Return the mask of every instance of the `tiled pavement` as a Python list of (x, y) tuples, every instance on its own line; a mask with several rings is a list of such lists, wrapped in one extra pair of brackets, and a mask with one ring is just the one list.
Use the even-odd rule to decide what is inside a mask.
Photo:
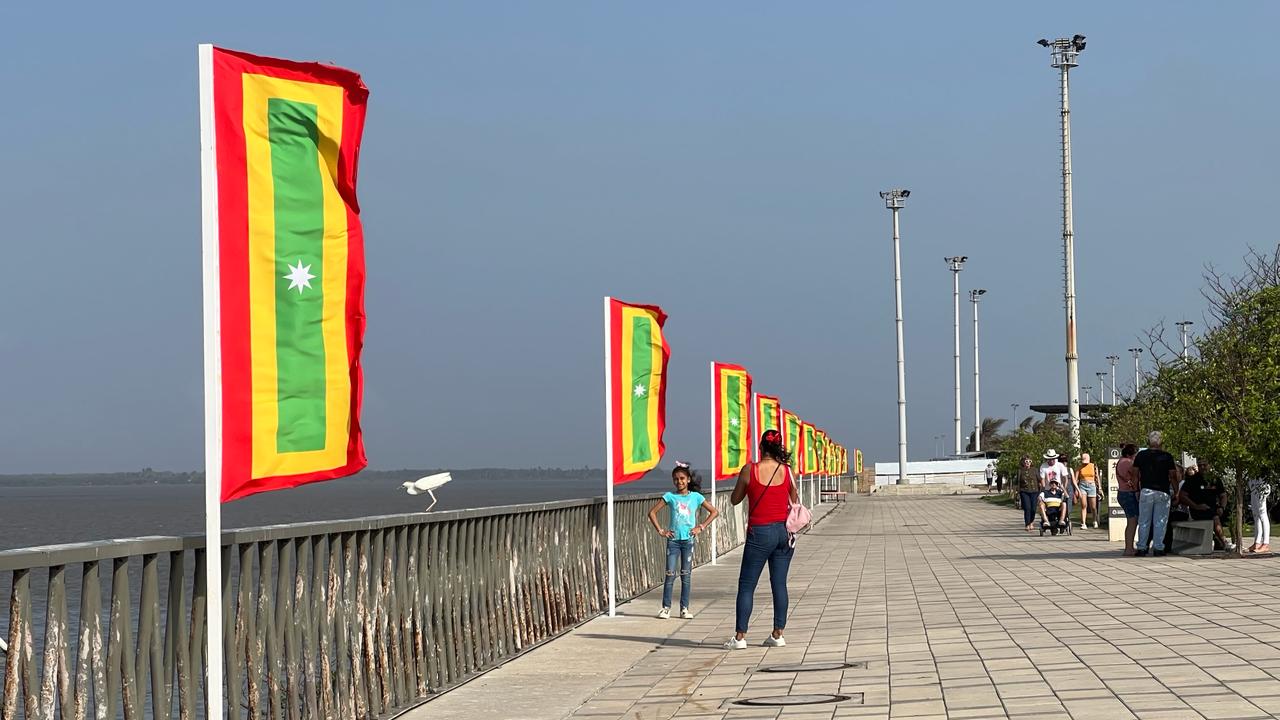
[[(1268, 718), (1280, 716), (1280, 564), (1268, 559), (1123, 558), (1100, 530), (1060, 538), (1029, 536), (1022, 530), (1018, 510), (987, 505), (975, 496), (858, 498), (831, 515), (800, 542), (790, 578), (791, 609), (786, 648), (760, 648), (772, 612), (767, 581), (762, 577), (748, 650), (728, 652), (718, 646), (731, 633), (738, 554), (694, 573), (694, 620), (657, 620), (658, 592), (624, 606), (621, 618), (601, 618), (413, 711), (408, 718), (908, 718), (1088, 718), (1092, 720), (1211, 718)], [(849, 693), (854, 699), (840, 703), (779, 709), (732, 707), (726, 700), (805, 693)], [(801, 673), (753, 673), (759, 665), (828, 661), (865, 663), (865, 668)]]

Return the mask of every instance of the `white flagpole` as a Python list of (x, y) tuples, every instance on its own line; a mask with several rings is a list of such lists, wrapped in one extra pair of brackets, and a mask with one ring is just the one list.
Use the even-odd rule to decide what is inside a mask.
[[(715, 361), (709, 362), (711, 384), (710, 388), (711, 404), (711, 452), (710, 477), (711, 493), (710, 500), (713, 507), (717, 507), (716, 502), (716, 489), (718, 470), (716, 463), (716, 414), (715, 410), (716, 394)], [(713, 522), (711, 526), (711, 565), (718, 565), (717, 548), (717, 523)]]
[(216, 144), (215, 131), (212, 44), (199, 44), (198, 49), (201, 176), (202, 249), (205, 460), (205, 529), (207, 602), (206, 607), (207, 628), (206, 639), (207, 666), (206, 675), (208, 704), (204, 717), (219, 720), (224, 717), (223, 702), (223, 643), (221, 541), (222, 419), (220, 351), (220, 324)]
[(748, 432), (745, 434), (751, 446), (751, 450), (753, 461), (758, 463), (760, 461), (759, 446), (754, 437), (759, 434), (758, 397), (758, 393), (752, 392), (750, 399), (751, 405), (749, 411), (750, 423)]
[(610, 297), (606, 296), (603, 303), (604, 311), (604, 334), (605, 404), (606, 446), (606, 489), (607, 505), (606, 516), (607, 528), (608, 614), (611, 618), (616, 615), (616, 567), (614, 517), (614, 479), (612, 397)]

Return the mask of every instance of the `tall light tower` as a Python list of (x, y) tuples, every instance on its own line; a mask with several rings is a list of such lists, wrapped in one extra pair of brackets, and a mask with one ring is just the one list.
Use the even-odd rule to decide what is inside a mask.
[(1099, 394), (1098, 403), (1101, 404), (1105, 404), (1106, 388), (1105, 380), (1107, 376), (1107, 372), (1095, 372), (1096, 379), (1097, 377)]
[(1181, 357), (1185, 360), (1188, 356), (1188, 327), (1194, 324), (1194, 322), (1189, 320), (1184, 320), (1176, 323), (1179, 329), (1182, 348)]
[(980, 405), (979, 345), (979, 316), (978, 309), (980, 297), (988, 291), (984, 289), (971, 289), (970, 294), (970, 299), (973, 305), (974, 333), (974, 405), (975, 411), (974, 452), (982, 452), (981, 442), (982, 420)]
[(1084, 399), (1084, 404), (1086, 405), (1091, 403), (1091, 394), (1092, 386), (1082, 386), (1081, 389), (1083, 391)]
[(1116, 367), (1119, 360), (1120, 359), (1118, 355), (1109, 355), (1105, 357), (1110, 362), (1110, 380), (1112, 400), (1112, 405), (1116, 405), (1118, 403), (1116, 391)]
[(955, 256), (944, 258), (953, 274), (953, 298), (954, 320), (953, 324), (954, 354), (954, 455), (958, 457), (962, 451), (961, 372), (960, 349), (960, 332), (959, 328), (960, 316), (959, 274), (963, 269), (964, 264), (967, 260), (967, 256)]
[(1011, 407), (1013, 412), (1013, 424), (1015, 431), (1018, 427), (1018, 422), (1017, 418), (1020, 405), (1019, 403), (1011, 403)]
[(1078, 57), (1085, 47), (1085, 36), (1077, 34), (1069, 38), (1059, 38), (1052, 41), (1041, 39), (1037, 43), (1051, 50), (1051, 67), (1060, 69), (1060, 104), (1062, 191), (1062, 238), (1063, 244), (1067, 382), (1069, 427), (1076, 453), (1080, 451), (1080, 413), (1078, 389), (1078, 354), (1076, 340), (1077, 335), (1072, 197), (1071, 142), (1069, 98), (1069, 69), (1078, 65)]
[(1144, 352), (1143, 348), (1137, 347), (1128, 349), (1132, 355), (1134, 362), (1134, 398), (1136, 399), (1140, 391), (1141, 386), (1140, 379), (1140, 373), (1139, 356)]
[(894, 269), (896, 340), (897, 348), (898, 425), (899, 443), (898, 441), (899, 473), (897, 484), (908, 484), (905, 469), (907, 458), (907, 433), (904, 354), (900, 248), (899, 233), (899, 213), (911, 191), (904, 189), (893, 189), (879, 193), (892, 215), (892, 234)]

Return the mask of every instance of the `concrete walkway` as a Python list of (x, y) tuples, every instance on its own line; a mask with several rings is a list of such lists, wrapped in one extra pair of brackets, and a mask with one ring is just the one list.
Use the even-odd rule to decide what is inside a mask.
[[(761, 578), (748, 650), (728, 652), (718, 646), (732, 631), (738, 553), (694, 573), (694, 620), (656, 620), (660, 591), (623, 606), (621, 618), (599, 618), (405, 715), (412, 720), (486, 718), (902, 718), (1087, 718), (1091, 720), (1211, 718), (1271, 718), (1280, 715), (1280, 566), (1268, 559), (1121, 558), (1103, 531), (1079, 531), (1072, 537), (1042, 538), (1023, 532), (1018, 510), (988, 505), (974, 496), (858, 498), (832, 514), (799, 542), (789, 585), (792, 605), (785, 648), (763, 649), (771, 612), (767, 580)], [(728, 705), (740, 698), (816, 693), (851, 695), (845, 702), (778, 709)], [(843, 670), (776, 673), (754, 672), (759, 666), (830, 661), (866, 664)]]

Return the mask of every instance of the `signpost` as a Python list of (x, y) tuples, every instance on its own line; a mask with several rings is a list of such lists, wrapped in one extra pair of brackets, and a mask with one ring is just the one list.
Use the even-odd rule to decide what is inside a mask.
[(1110, 542), (1123, 542), (1127, 520), (1123, 509), (1118, 502), (1118, 484), (1116, 476), (1116, 468), (1121, 452), (1119, 448), (1113, 447), (1107, 450), (1107, 474), (1108, 538)]

